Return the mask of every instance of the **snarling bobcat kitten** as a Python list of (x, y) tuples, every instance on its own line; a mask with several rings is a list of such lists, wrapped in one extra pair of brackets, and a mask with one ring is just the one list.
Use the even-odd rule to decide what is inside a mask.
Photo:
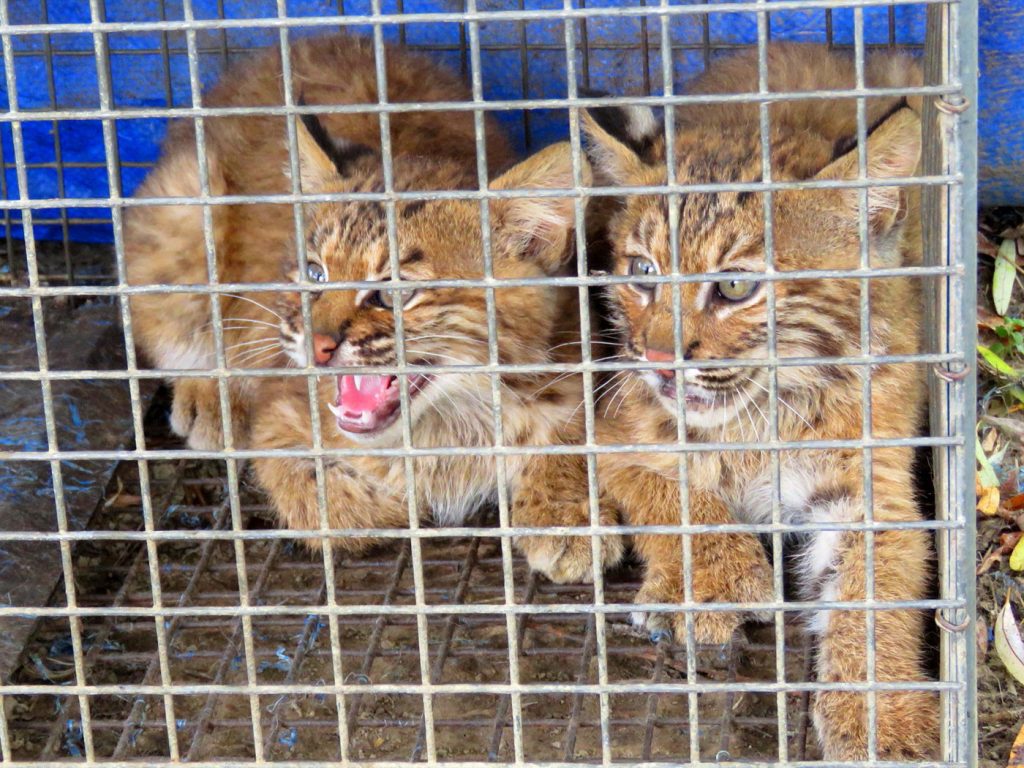
[[(315, 386), (323, 444), (326, 448), (400, 447), (404, 444), (400, 378), (388, 372), (355, 374), (345, 368), (397, 366), (395, 303), (400, 302), (406, 365), (477, 366), (489, 364), (487, 294), (481, 287), (388, 288), (392, 273), (384, 206), (377, 203), (326, 203), (307, 206), (309, 268), (316, 281), (379, 281), (379, 287), (357, 291), (326, 288), (312, 296), (312, 347), (320, 373)], [(579, 361), (579, 320), (575, 289), (542, 285), (499, 286), (503, 279), (526, 279), (565, 274), (572, 251), (573, 199), (512, 197), (490, 202), (489, 217), (493, 275), (500, 284), (493, 292), (498, 363), (526, 364)], [(480, 204), (472, 199), (399, 202), (396, 215), (399, 277), (404, 280), (483, 279), (485, 271)], [(479, 448), (498, 444), (492, 406), (492, 378), (487, 373), (453, 371), (406, 374), (412, 445), (417, 448)], [(409, 489), (404, 457), (345, 456), (325, 461), (326, 521), (333, 529), (395, 528), (409, 525)], [(583, 442), (581, 376), (525, 373), (498, 376), (502, 415), (500, 441), (506, 446), (545, 446)], [(589, 525), (586, 464), (582, 455), (507, 455), (503, 480), (509, 496), (513, 526)], [(416, 514), (443, 524), (460, 524), (483, 503), (497, 498), (499, 477), (493, 456), (447, 455), (413, 458)], [(255, 422), (253, 444), (256, 449), (309, 449), (314, 445), (307, 380), (291, 377), (268, 384)], [(258, 482), (267, 490), (285, 523), (296, 530), (320, 529), (315, 463), (312, 458), (266, 458), (253, 461)], [(376, 164), (332, 157), (329, 146), (302, 141), (303, 189), (328, 192), (380, 190), (383, 181)], [(532, 567), (559, 581), (590, 580), (592, 564), (590, 538), (534, 535), (517, 539)], [(550, 147), (509, 170), (490, 185), (493, 190), (570, 188), (573, 180), (572, 156), (567, 143)], [(420, 158), (395, 164), (396, 187), (425, 189), (443, 179), (457, 187), (476, 184), (476, 171), (448, 160)], [(307, 341), (297, 295), (284, 295), (276, 308), (283, 318), (281, 344), (295, 364), (306, 366)], [(374, 541), (355, 533), (333, 541), (342, 551), (359, 551)], [(612, 565), (623, 552), (620, 537), (604, 538), (603, 561)], [(589, 166), (583, 165), (583, 180), (590, 181)]]
[[(689, 443), (768, 442), (770, 368), (723, 361), (769, 359), (768, 284), (749, 277), (766, 270), (764, 204), (761, 192), (682, 193), (675, 212), (668, 196), (630, 196), (608, 222), (616, 274), (639, 278), (609, 291), (624, 357), (655, 368), (624, 374), (599, 426), (601, 443), (649, 444), (677, 442), (677, 375), (683, 396)], [(925, 370), (913, 365), (790, 364), (778, 367), (778, 440), (859, 440), (862, 436), (862, 377), (870, 376), (871, 434), (875, 439), (916, 437), (925, 407)], [(924, 681), (922, 613), (908, 610), (878, 610), (873, 641), (866, 637), (865, 610), (820, 610), (807, 617), (807, 629), (818, 638), (817, 675), (822, 683), (867, 681), (867, 642), (874, 642), (876, 679), (888, 682)], [(772, 199), (774, 270), (858, 269), (861, 262), (859, 189), (818, 187), (812, 190), (777, 190)], [(857, 180), (858, 155), (855, 99), (773, 101), (770, 111), (771, 180)], [(861, 356), (860, 280), (813, 278), (775, 281), (775, 351), (779, 359)], [(680, 108), (676, 114), (675, 179), (682, 184), (762, 181), (764, 177), (757, 105), (721, 104)], [(783, 523), (857, 523), (865, 520), (864, 452), (853, 449), (785, 450), (778, 455)], [(686, 452), (690, 524), (772, 521), (773, 471), (768, 451)], [(666, 183), (666, 145), (659, 119), (647, 108), (593, 110), (584, 120), (595, 175), (617, 185), (646, 186)], [(691, 537), (695, 602), (772, 602), (772, 569), (757, 538), (750, 534), (704, 534)], [(681, 518), (678, 453), (601, 454), (598, 480), (631, 525), (679, 524)], [(862, 532), (817, 530), (802, 535), (796, 565), (798, 594), (804, 600), (865, 601), (867, 543)], [(874, 268), (921, 264), (919, 196), (910, 186), (871, 186), (866, 193), (869, 259)], [(921, 153), (921, 119), (906, 101), (878, 97), (867, 102), (866, 177), (896, 179), (914, 175)], [(879, 759), (921, 759), (937, 750), (938, 696), (927, 691), (878, 692), (877, 745)], [(921, 352), (922, 289), (912, 277), (870, 280), (870, 353), (877, 355), (910, 355)], [(874, 599), (880, 602), (924, 599), (932, 556), (927, 530), (881, 530), (873, 536)], [(768, 53), (769, 88), (776, 92), (855, 87), (854, 63), (819, 46), (772, 46)], [(826, 760), (866, 759), (868, 719), (863, 694), (824, 690), (816, 695), (814, 717)], [(913, 490), (911, 448), (885, 446), (870, 452), (871, 515), (878, 524), (921, 520)], [(637, 535), (634, 543), (647, 568), (637, 603), (682, 603), (684, 598), (680, 536)], [(682, 358), (705, 366), (676, 366), (672, 287), (642, 282), (647, 277), (672, 273), (669, 214), (678, 213), (680, 273), (736, 273), (721, 280), (681, 284)], [(715, 63), (690, 89), (695, 93), (757, 93), (757, 54), (753, 50)], [(917, 64), (896, 54), (868, 58), (866, 80), (868, 87), (907, 87), (922, 82)], [(724, 642), (743, 617), (709, 610), (694, 617), (698, 640)], [(653, 630), (686, 635), (682, 614), (639, 614), (634, 618)]]
[[(280, 195), (292, 193), (287, 125), (282, 115), (210, 116), (204, 120), (206, 170), (210, 195)], [(183, 204), (130, 207), (124, 216), (128, 280), (130, 284), (208, 285), (209, 281), (203, 207)], [(257, 203), (210, 206), (217, 279), (221, 283), (273, 283), (282, 280), (281, 257), (294, 253), (295, 221), (292, 204)], [(203, 370), (217, 367), (210, 298), (202, 293), (134, 294), (131, 307), (136, 343), (150, 363), (161, 368)], [(373, 47), (371, 41), (344, 34), (291, 43), (292, 97), (311, 105), (377, 104), (378, 94)], [(469, 112), (399, 111), (390, 116), (391, 150), (398, 164), (422, 157), (448, 160), (453, 170), (428, 178), (433, 190), (474, 183), (476, 163), (473, 116)], [(230, 367), (280, 367), (288, 360), (275, 341), (280, 320), (272, 310), (273, 293), (255, 291), (219, 296), (226, 364)], [(389, 103), (466, 100), (469, 89), (453, 74), (424, 57), (391, 46), (385, 51)], [(230, 70), (203, 100), (204, 107), (279, 107), (284, 104), (282, 61), (276, 47)], [(137, 197), (198, 197), (202, 191), (193, 121), (172, 123), (158, 164), (137, 192)], [(223, 443), (217, 380), (207, 377), (176, 379), (171, 426), (195, 449), (218, 449)], [(334, 156), (368, 167), (380, 166), (380, 119), (374, 112), (325, 114), (322, 119)], [(256, 379), (229, 378), (235, 447), (246, 446)], [(489, 169), (503, 168), (511, 157), (505, 139), (490, 119), (485, 122)], [(300, 127), (299, 142), (311, 140)]]

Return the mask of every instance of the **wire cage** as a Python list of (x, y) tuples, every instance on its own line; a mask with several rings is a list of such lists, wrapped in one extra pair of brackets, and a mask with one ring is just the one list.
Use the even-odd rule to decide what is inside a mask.
[[(820, 682), (814, 677), (815, 649), (800, 626), (808, 610), (863, 611), (870, 634), (884, 605), (869, 588), (863, 601), (797, 600), (786, 590), (785, 552), (793, 536), (822, 529), (863, 532), (870, 575), (876, 533), (917, 526), (935, 536), (934, 594), (895, 606), (935, 614), (933, 679), (908, 686), (941, 694), (941, 744), (931, 765), (974, 765), (973, 405), (976, 3), (791, 0), (708, 2), (492, 2), (188, 0), (4, 0), (0, 7), (7, 112), (2, 117), (4, 258), (0, 260), (0, 403), (0, 756), (9, 765), (190, 763), (215, 767), (267, 762), (299, 765), (449, 763), (456, 765), (803, 763), (822, 759), (811, 721), (813, 696), (828, 688), (865, 693), (869, 724), (880, 718), (876, 697), (894, 686), (874, 678), (875, 649), (867, 643), (868, 679), (861, 683)], [(556, 140), (569, 140), (577, 174), (567, 188), (547, 193), (575, 201), (575, 271), (537, 282), (579, 289), (582, 336), (597, 340), (600, 310), (588, 297), (625, 279), (593, 269), (599, 249), (587, 235), (583, 203), (612, 195), (582, 177), (581, 111), (626, 103), (662, 108), (671, 133), (673, 107), (700, 102), (680, 86), (723, 54), (753, 46), (760, 51), (758, 92), (717, 98), (756, 105), (768, 136), (767, 46), (771, 40), (815, 41), (850, 52), (859, 73), (857, 88), (802, 97), (857, 99), (859, 142), (868, 135), (864, 62), (874, 50), (908, 49), (923, 62), (926, 84), (901, 90), (922, 100), (923, 154), (919, 174), (905, 182), (921, 188), (925, 264), (885, 271), (871, 268), (865, 244), (860, 268), (804, 276), (869, 281), (908, 276), (921, 281), (926, 299), (926, 349), (897, 361), (870, 350), (868, 290), (859, 305), (862, 352), (854, 358), (802, 360), (866, 370), (885, 363), (915, 364), (930, 385), (928, 433), (881, 439), (870, 430), (870, 376), (863, 377), (867, 418), (859, 439), (788, 444), (777, 437), (777, 381), (769, 397), (770, 436), (737, 449), (769, 454), (774, 470), (769, 514), (760, 522), (732, 523), (727, 531), (760, 535), (772, 557), (774, 592), (767, 623), (749, 623), (725, 646), (686, 640), (635, 631), (627, 620), (644, 571), (636, 560), (578, 583), (557, 584), (531, 571), (515, 548), (506, 492), (461, 527), (425, 526), (412, 510), (407, 528), (369, 531), (381, 545), (365, 554), (309, 553), (299, 539), (343, 535), (324, 524), (303, 536), (279, 527), (247, 464), (274, 451), (234, 447), (227, 417), (224, 450), (190, 450), (168, 430), (169, 393), (158, 385), (169, 372), (145, 367), (135, 349), (130, 297), (176, 290), (173, 285), (132, 286), (127, 276), (123, 219), (130, 208), (155, 204), (130, 196), (154, 164), (170, 118), (202, 125), (218, 115), (202, 95), (227, 67), (259, 49), (278, 46), (286, 63), (295, 39), (339, 31), (371, 40), (380, 79), (389, 43), (421, 51), (464, 76), (472, 98), (440, 107), (474, 115), (480, 187), (446, 196), (478, 202), (483, 218), (503, 195), (488, 189), (483, 117), (494, 116), (522, 158)], [(782, 519), (779, 462), (785, 451), (845, 448), (862, 455), (903, 445), (928, 458), (934, 514), (914, 524), (866, 521), (825, 525)], [(546, 371), (583, 377), (585, 438), (580, 445), (532, 447), (531, 452), (586, 456), (590, 525), (560, 531), (588, 535), (641, 533), (640, 528), (599, 522), (597, 458), (625, 448), (596, 440), (601, 377), (643, 365), (600, 360), (586, 343), (580, 361)], [(335, 456), (375, 452), (412, 463), (424, 455), (466, 452), (466, 447), (422, 448), (413, 443), (408, 386), (399, 411), (405, 434), (395, 448), (340, 451), (318, 442), (298, 453), (316, 460), (317, 504), (325, 505), (324, 469)], [(173, 373), (216, 380), (223, 407), (233, 376), (317, 376), (316, 368), (232, 369), (214, 309), (217, 362), (210, 370)], [(460, 281), (487, 294), (488, 362), (475, 368), (491, 377), (524, 372), (499, 361), (494, 297), (502, 281), (485, 277)], [(394, 234), (397, 204), (446, 195), (397, 191), (386, 170), (383, 193), (391, 264), (399, 259)], [(372, 104), (316, 105), (320, 111), (370, 114), (387, 137), (389, 121), (409, 107), (382, 99)], [(257, 195), (218, 200), (204, 180), (199, 196), (173, 202), (203, 209), (209, 248), (214, 207), (259, 202)], [(295, 132), (309, 108), (292, 92), (277, 113), (289, 115), (291, 167), (297, 169)], [(800, 183), (774, 181), (711, 185), (764, 195), (769, 220), (772, 195)], [(688, 442), (684, 429), (674, 444), (643, 448), (677, 455), (731, 448)], [(211, 298), (246, 287), (218, 282), (212, 246), (208, 285), (188, 289)], [(468, 452), (503, 464), (524, 449), (496, 442)], [(695, 188), (671, 183), (629, 192), (677, 199)], [(689, 520), (658, 531), (689, 538), (710, 530)], [(301, 213), (309, 198), (296, 188), (274, 200)], [(678, 263), (665, 289), (715, 278), (681, 273)], [(309, 330), (311, 287), (280, 284), (277, 289), (303, 292), (303, 321)], [(772, 355), (761, 364), (775, 376), (788, 362)], [(675, 361), (684, 360), (677, 300)], [(684, 556), (687, 595), (694, 594), (689, 555)], [(868, 195), (861, 156), (861, 177), (847, 186)], [(371, 287), (360, 281), (331, 286), (349, 292)], [(675, 609), (691, 617), (697, 605), (689, 599)], [(869, 759), (885, 764), (869, 734)], [(769, 266), (759, 280), (784, 280)], [(489, 403), (501, 423), (501, 397)]]

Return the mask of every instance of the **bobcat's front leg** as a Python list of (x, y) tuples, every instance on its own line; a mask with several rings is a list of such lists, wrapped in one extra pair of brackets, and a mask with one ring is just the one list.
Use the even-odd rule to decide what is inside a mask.
[[(188, 446), (195, 450), (222, 450), (225, 446), (219, 387), (216, 379), (200, 378), (180, 378), (173, 381), (173, 401), (171, 415), (171, 427), (174, 432), (185, 439)], [(251, 402), (246, 387), (236, 380), (231, 380), (227, 383), (233, 444), (235, 448), (247, 448), (249, 439)]]
[[(273, 297), (264, 292), (221, 297), (221, 330), (225, 364), (229, 369), (250, 368), (271, 368), (284, 365), (286, 361), (280, 342), (279, 331), (271, 321), (280, 317), (271, 307)], [(171, 423), (175, 432), (185, 438), (190, 447), (201, 450), (220, 450), (224, 445), (223, 425), (218, 380), (212, 377), (174, 380), (174, 398)], [(230, 411), (233, 442), (236, 448), (248, 448), (256, 391), (260, 386), (258, 378), (232, 376), (226, 382)], [(217, 359), (211, 327), (213, 321), (207, 320), (205, 325), (197, 326), (192, 333), (190, 353), (182, 358), (196, 368), (215, 368)], [(197, 312), (191, 322), (198, 322), (210, 313), (207, 305), (202, 312)]]
[[(385, 483), (374, 477), (360, 472), (345, 462), (325, 463), (325, 483), (328, 526), (332, 529), (404, 528), (409, 524), (408, 509), (404, 495), (390, 492)], [(262, 458), (253, 460), (257, 481), (269, 494), (283, 525), (295, 530), (315, 530), (321, 527), (321, 519), (317, 499), (315, 464), (312, 460), (291, 458)], [(379, 537), (353, 535), (330, 538), (335, 548), (349, 554), (359, 554), (382, 542)], [(304, 538), (305, 545), (319, 550), (324, 540), (315, 536)]]
[[(694, 602), (766, 602), (773, 599), (772, 570), (760, 541), (751, 534), (707, 534), (691, 535), (691, 559)], [(638, 467), (607, 465), (601, 471), (601, 484), (619, 504), (629, 525), (678, 525), (682, 519), (678, 482)], [(685, 603), (681, 535), (637, 534), (634, 538), (635, 547), (646, 566), (645, 581), (636, 598), (637, 603)], [(694, 616), (694, 635), (698, 643), (724, 644), (748, 616), (728, 611), (702, 611)], [(692, 524), (713, 524), (734, 522), (723, 501), (708, 492), (692, 490), (689, 497), (689, 519)], [(637, 611), (631, 617), (634, 624), (645, 627), (653, 636), (667, 630), (681, 643), (686, 637), (685, 615), (681, 613), (651, 613)]]
[[(591, 521), (586, 467), (584, 457), (567, 455), (537, 455), (527, 461), (512, 502), (512, 526), (540, 527), (557, 526), (589, 526)], [(542, 573), (556, 583), (593, 581), (593, 557), (591, 537), (586, 535), (541, 535), (521, 535), (514, 540), (525, 555), (531, 568)], [(602, 564), (605, 569), (620, 562), (624, 549), (622, 537), (617, 534), (601, 535)], [(617, 511), (603, 495), (599, 500), (601, 525), (615, 525), (618, 521)]]

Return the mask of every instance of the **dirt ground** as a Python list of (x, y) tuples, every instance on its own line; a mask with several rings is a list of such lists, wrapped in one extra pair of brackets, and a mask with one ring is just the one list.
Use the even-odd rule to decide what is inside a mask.
[[(1011, 570), (1008, 563), (1009, 552), (1024, 526), (1024, 446), (1011, 424), (1022, 425), (1022, 404), (1007, 394), (1014, 382), (983, 361), (979, 363), (978, 398), (979, 433), (984, 451), (989, 456), (998, 477), (1000, 502), (993, 515), (979, 512), (977, 545), (978, 687), (979, 748), (980, 764), (986, 768), (1006, 767), (1013, 739), (1024, 726), (1024, 686), (1011, 677), (995, 653), (992, 633), (997, 614), (1008, 598), (1013, 603), (1018, 619), (1024, 618), (1024, 573)], [(982, 212), (980, 217), (979, 252), (979, 344), (998, 345), (1002, 340), (995, 329), (1005, 324), (994, 312), (992, 289), (996, 247), (1005, 236), (1017, 238), (1017, 254), (1024, 253), (1024, 209), (1001, 209)], [(1020, 283), (1024, 258), (1018, 255), (1016, 280), (1006, 318), (1024, 318), (1024, 286)], [(1008, 364), (1019, 371), (1024, 367), (1024, 350), (1017, 344), (1011, 349), (996, 348)], [(1010, 420), (994, 422), (995, 426), (985, 422), (985, 417)]]

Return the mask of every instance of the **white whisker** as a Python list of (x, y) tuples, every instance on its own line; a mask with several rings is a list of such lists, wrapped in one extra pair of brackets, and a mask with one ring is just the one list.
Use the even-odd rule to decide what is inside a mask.
[[(817, 431), (809, 421), (798, 411), (777, 392), (776, 397), (777, 401), (786, 408), (805, 424), (815, 435)], [(770, 395), (770, 390), (755, 380), (751, 377), (743, 376), (746, 380), (766, 393)]]
[(256, 306), (273, 315), (283, 322), (284, 322), (284, 318), (277, 312), (258, 301), (242, 295), (231, 293), (225, 293), (221, 295), (235, 298), (247, 302)]
[(247, 341), (238, 342), (225, 347), (225, 352), (235, 349), (260, 344), (279, 344), (278, 338), (273, 337), (265, 337)]

